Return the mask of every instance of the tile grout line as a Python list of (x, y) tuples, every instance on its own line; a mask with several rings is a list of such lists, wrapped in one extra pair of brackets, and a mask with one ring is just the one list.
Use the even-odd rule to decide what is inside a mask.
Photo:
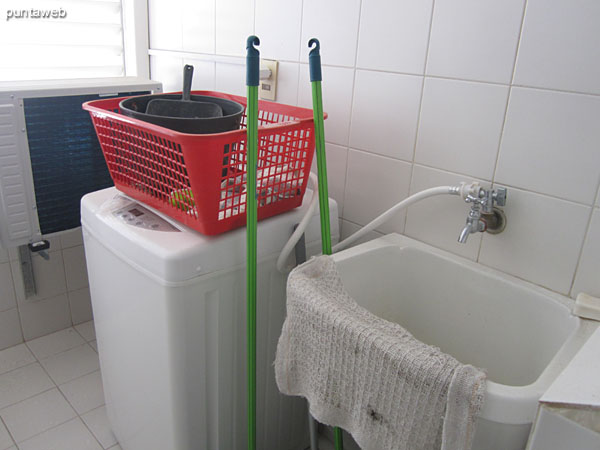
[[(525, 0), (523, 4), (520, 27), (519, 28), (518, 39), (515, 51), (515, 55), (513, 61), (513, 68), (510, 83), (508, 89), (504, 114), (502, 125), (501, 127), (493, 173), (491, 182), (493, 187), (495, 185), (498, 166), (500, 158), (500, 155), (505, 133), (511, 96), (512, 96), (512, 90), (517, 68), (518, 55), (522, 40), (522, 36), (525, 20), (527, 5), (527, 0)], [(485, 236), (482, 236), (479, 243), (479, 246), (475, 261), (479, 263)]]
[(571, 281), (567, 295), (572, 297), (574, 295), (573, 290), (577, 276), (577, 275), (583, 254), (586, 242), (587, 243), (594, 214), (595, 208), (596, 203), (600, 195), (600, 180), (597, 187), (596, 192), (590, 211), (586, 227), (584, 232), (582, 241), (579, 250), (577, 260), (574, 271), (571, 278)]
[[(428, 59), (430, 50), (430, 46), (433, 27), (433, 21), (435, 9), (435, 0), (432, 0), (431, 10), (429, 22), (429, 26), (425, 56), (423, 64), (423, 71), (421, 83), (421, 89), (417, 117), (417, 121), (415, 129), (412, 155), (410, 171), (408, 183), (408, 190), (406, 198), (410, 196), (413, 179), (417, 147), (419, 132), (421, 123), (423, 103), (425, 84), (427, 71)], [(405, 211), (401, 234), (405, 234), (408, 217), (408, 207)]]
[(12, 440), (12, 442), (15, 447), (17, 446), (17, 442), (13, 434), (2, 417), (0, 415), (0, 425), (3, 425), (9, 435)]
[[(354, 111), (354, 100), (356, 87), (358, 54), (358, 49), (360, 38), (360, 30), (363, 1), (359, 0), (359, 15), (357, 25), (357, 33), (355, 49), (353, 73), (350, 103), (350, 118), (346, 144), (342, 146), (346, 148), (346, 157), (344, 175), (344, 185), (343, 190), (341, 210), (338, 211), (338, 220), (344, 218), (344, 211), (346, 203), (346, 191), (348, 184), (348, 177), (350, 153), (350, 139), (352, 132), (352, 126)], [(341, 238), (341, 226), (339, 232)]]
[[(71, 408), (75, 412), (76, 416), (69, 419), (48, 429), (34, 435), (26, 439), (27, 440), (58, 427), (76, 418), (80, 419), (86, 429), (90, 432), (93, 437), (99, 444), (100, 448), (105, 449), (102, 445), (98, 440), (93, 432), (89, 428), (86, 423), (83, 419), (81, 414), (79, 413), (75, 407), (69, 400), (61, 389), (60, 386), (71, 382), (84, 377), (93, 373), (97, 371), (93, 371), (87, 374), (81, 375), (81, 376), (68, 381), (60, 385), (52, 378), (36, 355), (29, 349), (32, 354), (42, 369), (54, 385), (54, 387), (34, 395), (12, 405), (15, 405), (21, 402), (34, 397), (41, 394), (49, 391), (56, 388), (61, 396)], [(71, 327), (86, 342), (80, 346), (82, 346), (86, 344), (91, 347), (84, 337), (75, 328)], [(76, 346), (61, 352), (49, 356), (54, 356), (65, 352), (78, 347)], [(90, 410), (91, 411), (105, 405), (104, 404)], [(100, 372), (100, 369), (96, 370)], [(87, 414), (88, 410), (87, 412), (82, 414)]]
[[(410, 72), (395, 71), (365, 67), (357, 65), (353, 66), (334, 64), (323, 64), (323, 67), (331, 67), (347, 69), (353, 69), (409, 76), (423, 76), (430, 78), (473, 83), (487, 84), (501, 86), (509, 86), (510, 84), (501, 82), (455, 77), (443, 75), (427, 74), (421, 74)], [(190, 59), (207, 59), (215, 56), (233, 59), (229, 62), (221, 61), (227, 64), (236, 64), (243, 65), (243, 56), (213, 53), (191, 52), (187, 52), (175, 50), (159, 49), (149, 49), (150, 56), (170, 56), (166, 54), (179, 54)], [(572, 90), (555, 87), (551, 87), (537, 86), (525, 84), (511, 84), (516, 87), (546, 91), (557, 92), (576, 95), (580, 95), (596, 97), (600, 97), (600, 93)], [(299, 60), (278, 59), (279, 62), (286, 63), (293, 63), (308, 64)]]
[(15, 308), (17, 312), (19, 327), (19, 332), (21, 339), (21, 343), (25, 343), (25, 338), (23, 330), (23, 324), (21, 316), (21, 312), (19, 306), (19, 301), (18, 296), (16, 291), (17, 289), (15, 280), (13, 274), (11, 261), (10, 256), (7, 251), (7, 255), (8, 261), (7, 259), (8, 268), (12, 285), (12, 291), (14, 296), (15, 304)]

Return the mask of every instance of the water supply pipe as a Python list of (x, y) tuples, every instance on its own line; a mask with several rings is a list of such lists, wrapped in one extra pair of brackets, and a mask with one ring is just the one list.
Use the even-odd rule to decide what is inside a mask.
[[(463, 181), (460, 185), (454, 186), (441, 186), (427, 189), (414, 194), (403, 200), (390, 208), (353, 234), (333, 247), (332, 250), (333, 253), (344, 249), (359, 239), (389, 220), (397, 213), (413, 204), (430, 197), (441, 195), (459, 195), (464, 201), (469, 194), (473, 194), (479, 191), (480, 184), (474, 181), (469, 183)], [(289, 255), (304, 232), (311, 218), (314, 214), (318, 198), (318, 193), (316, 188), (318, 183), (316, 175), (311, 173), (309, 179), (313, 192), (308, 209), (293, 234), (283, 248), (277, 260), (277, 268), (282, 274), (289, 270), (285, 265)]]

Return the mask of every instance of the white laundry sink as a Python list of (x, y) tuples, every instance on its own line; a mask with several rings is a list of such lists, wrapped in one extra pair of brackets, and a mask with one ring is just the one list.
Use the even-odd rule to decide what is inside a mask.
[(597, 327), (597, 323), (571, 316), (572, 300), (542, 288), (403, 236), (392, 234), (338, 253), (334, 257), (346, 288), (351, 296), (361, 305), (381, 318), (398, 323), (423, 342), (438, 347), (463, 362), (485, 369), (488, 375), (485, 404), (477, 420), (477, 428), (473, 449), (498, 450), (524, 449), (537, 408), (539, 398)]

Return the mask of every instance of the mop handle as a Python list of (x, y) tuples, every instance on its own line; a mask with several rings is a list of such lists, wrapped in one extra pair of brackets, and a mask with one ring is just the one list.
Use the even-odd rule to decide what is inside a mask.
[[(328, 194), (327, 172), (324, 127), (324, 117), (322, 99), (322, 89), (321, 85), (322, 77), (320, 51), (320, 44), (317, 38), (311, 38), (308, 43), (309, 49), (315, 44), (309, 53), (309, 63), (310, 79), (312, 87), (313, 111), (317, 157), (318, 179), (319, 203), (321, 228), (322, 246), (322, 253), (329, 255), (332, 253), (330, 224), (330, 216)], [(339, 427), (334, 427), (335, 450), (343, 450), (343, 438), (342, 431)]]
[(246, 143), (247, 157), (246, 172), (246, 198), (247, 272), (247, 366), (248, 450), (256, 450), (256, 315), (257, 239), (257, 206), (256, 187), (258, 147), (258, 93), (260, 60), (259, 51), (253, 46), (261, 44), (257, 36), (248, 36), (247, 41), (246, 74), (247, 96), (247, 130)]
[(312, 87), (313, 112), (317, 159), (319, 203), (321, 228), (322, 248), (323, 254), (329, 255), (332, 253), (329, 210), (326, 158), (324, 127), (324, 117), (322, 99), (322, 91), (321, 84), (322, 78), (320, 52), (320, 44), (317, 38), (311, 38), (308, 44), (309, 48), (316, 44), (309, 54), (309, 61), (310, 79)]

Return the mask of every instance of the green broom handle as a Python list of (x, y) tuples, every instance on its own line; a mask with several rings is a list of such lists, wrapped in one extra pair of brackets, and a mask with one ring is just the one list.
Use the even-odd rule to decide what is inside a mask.
[(329, 255), (332, 253), (331, 246), (331, 240), (328, 193), (326, 158), (323, 111), (322, 92), (321, 83), (322, 79), (320, 55), (320, 44), (317, 38), (313, 38), (309, 40), (309, 47), (316, 44), (309, 54), (309, 66), (312, 89), (313, 111), (317, 159), (318, 177), (318, 186), (322, 244), (322, 248), (323, 254)]
[(256, 314), (257, 242), (257, 206), (256, 187), (258, 148), (258, 92), (260, 59), (258, 50), (252, 45), (260, 45), (260, 40), (255, 36), (249, 36), (247, 40), (246, 76), (247, 94), (247, 135), (246, 139), (247, 157), (246, 207), (247, 237), (247, 366), (248, 450), (256, 450)]
[[(320, 52), (320, 44), (317, 38), (311, 38), (308, 43), (309, 48), (316, 44), (311, 50), (309, 54), (309, 63), (310, 79), (312, 87), (313, 111), (317, 158), (319, 202), (321, 228), (322, 246), (322, 253), (328, 255), (332, 254), (330, 223), (326, 158), (324, 127), (324, 120), (321, 83), (322, 79)], [(339, 427), (334, 427), (335, 450), (343, 450), (343, 438), (342, 431)]]

